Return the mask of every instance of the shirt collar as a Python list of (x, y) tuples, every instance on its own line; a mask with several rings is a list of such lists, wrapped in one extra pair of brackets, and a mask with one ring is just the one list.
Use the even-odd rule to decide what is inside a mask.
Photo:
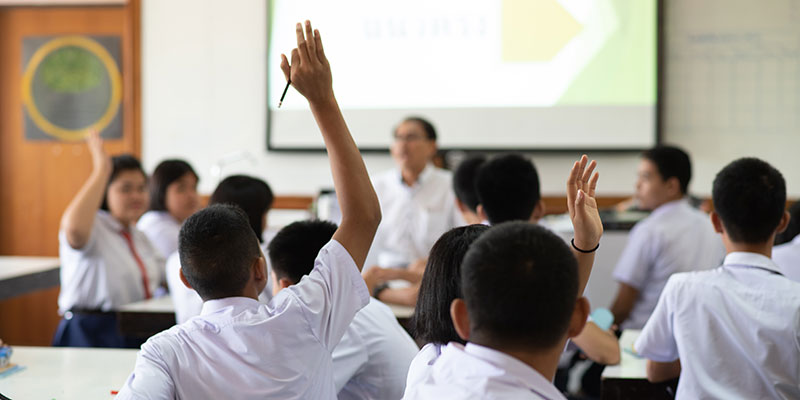
[[(428, 162), (418, 177), (416, 183), (411, 187), (417, 187), (425, 182), (434, 172), (435, 168), (432, 163)], [(403, 180), (402, 173), (400, 169), (396, 169), (396, 178), (398, 183), (403, 187), (408, 187)]]
[(683, 206), (688, 206), (688, 197), (683, 197), (683, 198), (665, 203), (653, 210), (650, 215), (654, 216), (666, 213), (676, 208)]
[[(486, 347), (472, 343), (467, 343), (464, 348), (464, 352), (482, 360), (506, 372), (507, 376), (515, 379), (517, 384), (528, 389), (537, 394), (548, 399), (564, 399), (563, 395), (555, 386), (536, 370), (519, 360), (502, 352)], [(450, 345), (460, 346), (460, 344), (452, 343)]]
[(104, 210), (98, 210), (97, 216), (112, 230), (115, 232), (120, 232), (124, 230), (127, 230), (125, 226), (113, 217), (108, 211)]
[(723, 265), (726, 266), (731, 265), (752, 267), (769, 270), (780, 274), (781, 270), (771, 259), (761, 254), (748, 252), (731, 252), (725, 257)]
[(231, 308), (234, 314), (241, 310), (255, 308), (261, 304), (257, 300), (246, 297), (227, 297), (225, 298), (209, 300), (204, 302), (201, 311), (201, 315), (206, 315), (214, 313), (225, 308)]

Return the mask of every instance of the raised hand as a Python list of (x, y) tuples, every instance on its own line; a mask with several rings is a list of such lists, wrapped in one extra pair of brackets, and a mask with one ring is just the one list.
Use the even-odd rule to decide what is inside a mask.
[(599, 173), (592, 174), (596, 166), (596, 161), (588, 162), (588, 157), (584, 155), (574, 163), (567, 180), (567, 203), (574, 230), (574, 242), (577, 247), (583, 250), (590, 250), (596, 247), (603, 232), (602, 222), (599, 215), (595, 194)]
[(95, 128), (89, 131), (89, 136), (87, 139), (87, 145), (92, 158), (93, 170), (95, 173), (110, 174), (112, 166), (111, 158), (105, 151), (103, 147), (103, 141), (100, 137), (99, 133)]
[(281, 53), (281, 68), (287, 80), (291, 82), (292, 86), (312, 103), (324, 101), (333, 99), (332, 78), (330, 66), (325, 55), (320, 35), (318, 30), (312, 30), (311, 23), (307, 20), (304, 27), (301, 23), (296, 24), (297, 47), (291, 51), (291, 65), (285, 55)]

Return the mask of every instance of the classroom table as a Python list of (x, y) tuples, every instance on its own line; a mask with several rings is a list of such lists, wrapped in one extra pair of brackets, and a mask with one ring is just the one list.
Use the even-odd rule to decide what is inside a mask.
[(620, 363), (613, 366), (607, 366), (602, 373), (602, 386), (601, 399), (605, 400), (642, 399), (673, 399), (677, 381), (655, 384), (647, 381), (646, 370), (646, 359), (639, 357), (633, 350), (633, 345), (642, 331), (629, 329), (624, 331), (619, 340), (621, 354)]
[(26, 294), (34, 291), (57, 286), (60, 284), (60, 259), (55, 257), (0, 256), (0, 301), (13, 297)]
[(79, 399), (83, 400), (92, 399), (113, 400), (112, 391), (119, 391), (134, 368), (137, 350), (133, 349), (112, 349), (14, 346), (11, 362), (18, 365), (22, 368), (0, 376), (0, 393), (13, 400), (26, 399), (53, 399), (60, 400)]

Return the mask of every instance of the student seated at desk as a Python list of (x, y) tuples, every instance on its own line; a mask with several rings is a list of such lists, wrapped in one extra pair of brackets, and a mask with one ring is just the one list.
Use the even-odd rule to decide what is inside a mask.
[[(398, 399), (402, 397), (409, 365), (419, 349), (414, 341), (399, 323), (390, 308), (372, 297), (369, 303), (356, 314), (350, 326), (332, 353), (335, 383), (339, 399)], [(270, 242), (268, 250), (274, 283), (274, 295), (299, 282), (309, 274), (314, 265), (314, 257), (331, 239), (337, 228), (335, 224), (325, 221), (299, 221), (284, 227)]]
[(773, 249), (772, 258), (777, 265), (781, 268), (781, 272), (788, 278), (800, 283), (800, 201), (794, 203), (789, 211), (791, 217), (788, 228), (780, 235), (785, 237), (783, 243), (776, 245)]
[(478, 171), (475, 184), (480, 204), (476, 207), (478, 214), (482, 221), (487, 221), (492, 225), (510, 221), (526, 221), (536, 224), (545, 214), (545, 206), (540, 194), (540, 185), (538, 173), (533, 163), (519, 154), (504, 154), (496, 157), (484, 163)]
[(198, 176), (190, 165), (185, 160), (163, 160), (155, 169), (150, 179), (150, 209), (137, 221), (137, 228), (142, 231), (165, 258), (177, 251), (178, 245), (178, 234), (182, 222), (200, 208), (200, 201), (197, 191)]
[[(561, 238), (541, 227), (523, 222), (510, 222), (493, 227), (472, 243), (462, 263), (461, 280), (463, 299), (454, 299), (450, 311), (455, 329), (467, 345), (452, 342), (444, 348), (425, 380), (407, 390), (405, 399), (478, 399), (491, 398), (536, 399), (566, 399), (551, 383), (568, 337), (577, 335), (583, 328), (588, 315), (588, 301), (579, 295), (581, 269), (591, 268), (593, 254), (582, 254), (578, 261)], [(599, 242), (602, 226), (592, 197), (580, 193), (575, 204), (576, 244), (592, 248)], [(581, 234), (584, 230), (589, 233), (586, 238)]]
[[(266, 253), (266, 244), (263, 238), (263, 233), (266, 227), (268, 212), (274, 200), (274, 196), (268, 184), (260, 179), (243, 175), (233, 175), (221, 181), (210, 197), (208, 205), (221, 204), (234, 204), (244, 211), (248, 218), (251, 227), (261, 245), (262, 251)], [(201, 313), (203, 301), (196, 291), (185, 286), (180, 277), (181, 264), (179, 255), (176, 251), (168, 258), (166, 266), (166, 278), (175, 309), (176, 322), (180, 324)], [(259, 296), (259, 300), (266, 304), (272, 297), (272, 287), (271, 274), (268, 274), (268, 282), (265, 289)], [(269, 272), (269, 262), (267, 266)]]
[(311, 273), (295, 285), (283, 290), (265, 306), (256, 299), (267, 283), (266, 261), (246, 215), (233, 205), (213, 205), (191, 216), (182, 227), (179, 240), (181, 271), (185, 283), (195, 289), (204, 300), (202, 314), (151, 338), (143, 345), (134, 371), (116, 398), (199, 399), (203, 398), (226, 399), (331, 399), (336, 397), (331, 353), (350, 325), (356, 313), (369, 302), (369, 294), (360, 272), (380, 220), (380, 208), (361, 156), (351, 136), (334, 97), (329, 63), (325, 57), (319, 33), (306, 20), (305, 29), (297, 23), (297, 48), (293, 50), (291, 66), (283, 56), (281, 68), (296, 90), (307, 98), (326, 145), (337, 195), (342, 212), (342, 222), (330, 242), (318, 253)]
[(689, 157), (682, 149), (669, 146), (659, 146), (644, 152), (640, 162), (636, 187), (636, 198), (641, 208), (653, 211), (648, 217), (636, 224), (630, 232), (629, 239), (613, 273), (613, 277), (618, 283), (618, 291), (611, 307), (616, 322), (623, 329), (641, 329), (654, 309), (660, 294), (669, 277), (674, 273), (711, 268), (719, 264), (724, 255), (724, 248), (720, 239), (714, 232), (706, 214), (692, 207), (686, 198), (691, 175), (691, 165)]
[(59, 313), (63, 316), (53, 340), (54, 346), (101, 347), (137, 347), (142, 341), (122, 336), (118, 333), (115, 309), (120, 306), (150, 298), (163, 280), (164, 259), (143, 233), (136, 228), (136, 222), (146, 210), (148, 204), (146, 175), (137, 159), (130, 155), (121, 155), (111, 158), (103, 151), (103, 142), (95, 130), (87, 141), (92, 158), (93, 169), (89, 178), (69, 205), (62, 216), (59, 235), (60, 278), (61, 288), (58, 301)]
[(467, 224), (479, 224), (485, 222), (478, 214), (477, 208), (480, 203), (476, 187), (476, 182), (477, 174), (480, 168), (486, 161), (486, 157), (480, 155), (467, 158), (460, 163), (453, 174), (453, 187), (455, 195), (456, 206)]
[(714, 398), (719, 399), (800, 399), (800, 284), (786, 278), (770, 257), (775, 236), (788, 225), (789, 214), (784, 211), (786, 198), (785, 183), (781, 173), (765, 162), (754, 158), (744, 158), (732, 162), (718, 173), (713, 183), (712, 196), (714, 207), (711, 217), (714, 228), (721, 235), (728, 253), (721, 267), (710, 270), (674, 274), (669, 279), (654, 311), (634, 345), (636, 352), (648, 359), (647, 376), (650, 381), (663, 381), (679, 377), (676, 399)]

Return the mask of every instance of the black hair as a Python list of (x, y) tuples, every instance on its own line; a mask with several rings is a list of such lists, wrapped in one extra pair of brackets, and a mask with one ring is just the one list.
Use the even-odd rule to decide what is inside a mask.
[(786, 243), (792, 241), (800, 232), (800, 201), (797, 201), (790, 207), (788, 211), (791, 217), (788, 225), (786, 230), (776, 235), (775, 245)]
[(166, 199), (167, 187), (171, 184), (189, 173), (199, 180), (198, 176), (191, 166), (186, 161), (177, 159), (167, 159), (158, 164), (152, 174), (150, 182), (150, 210), (159, 211), (166, 211)]
[(216, 204), (201, 210), (189, 217), (183, 224), (179, 234), (179, 253), (181, 268), (186, 279), (202, 298), (206, 300), (235, 296), (239, 296), (249, 279), (251, 266), (262, 254), (257, 240), (248, 222), (247, 216), (238, 206), (226, 204)]
[(491, 347), (536, 349), (543, 350), (558, 344), (568, 330), (578, 294), (578, 278), (577, 261), (563, 240), (543, 227), (523, 222), (509, 222), (493, 227), (474, 242), (465, 256), (462, 266), (462, 290), (470, 321), (471, 341)]
[[(427, 139), (435, 141), (437, 140), (437, 133), (435, 127), (427, 120), (421, 117), (417, 116), (410, 116), (406, 118), (401, 122), (415, 122), (421, 125), (426, 135)], [(396, 127), (394, 131), (396, 133), (397, 129)]]
[(478, 171), (476, 182), (476, 187), (480, 203), (491, 224), (498, 224), (504, 222), (517, 220), (528, 221), (540, 199), (540, 187), (538, 174), (532, 162), (518, 154), (506, 154), (494, 158), (486, 162)]
[(478, 170), (487, 161), (484, 156), (481, 155), (468, 158), (461, 162), (456, 169), (453, 175), (453, 186), (456, 197), (462, 203), (472, 211), (476, 212), (477, 207), (480, 202), (476, 187), (476, 181)]
[(453, 300), (462, 297), (461, 284), (461, 263), (469, 247), (478, 237), (490, 228), (485, 225), (471, 225), (453, 229), (443, 234), (432, 247), (421, 283), (412, 323), (415, 338), (426, 343), (446, 344), (452, 341), (465, 343), (458, 335), (454, 328), (450, 313), (450, 306)]
[(281, 229), (268, 245), (268, 250), (271, 268), (279, 279), (285, 278), (290, 280), (293, 284), (299, 282), (302, 277), (310, 273), (313, 269), (315, 260), (319, 252), (331, 239), (337, 229), (337, 225), (328, 221), (318, 220), (296, 221)]
[(659, 173), (664, 181), (674, 177), (678, 180), (682, 194), (686, 194), (688, 190), (688, 186), (692, 176), (692, 171), (691, 162), (688, 154), (681, 149), (673, 146), (658, 146), (642, 152), (642, 157), (652, 162), (656, 167)]
[(266, 182), (260, 179), (243, 175), (234, 175), (226, 178), (220, 182), (212, 194), (209, 200), (209, 204), (234, 204), (243, 210), (248, 218), (251, 228), (255, 232), (259, 242), (263, 242), (262, 234), (265, 228), (263, 225), (263, 215), (270, 210), (274, 201), (274, 196), (272, 190)]
[(106, 186), (101, 207), (102, 210), (109, 210), (107, 202), (108, 188), (121, 172), (132, 170), (141, 172), (143, 176), (147, 179), (147, 175), (144, 170), (139, 160), (131, 154), (121, 154), (111, 157), (112, 167), (112, 171), (108, 180)]
[(741, 158), (729, 164), (716, 175), (713, 183), (712, 198), (715, 211), (719, 216), (730, 238), (733, 242), (756, 244), (767, 241), (778, 227), (786, 206), (786, 192), (784, 179), (780, 172), (769, 164), (756, 158)]

